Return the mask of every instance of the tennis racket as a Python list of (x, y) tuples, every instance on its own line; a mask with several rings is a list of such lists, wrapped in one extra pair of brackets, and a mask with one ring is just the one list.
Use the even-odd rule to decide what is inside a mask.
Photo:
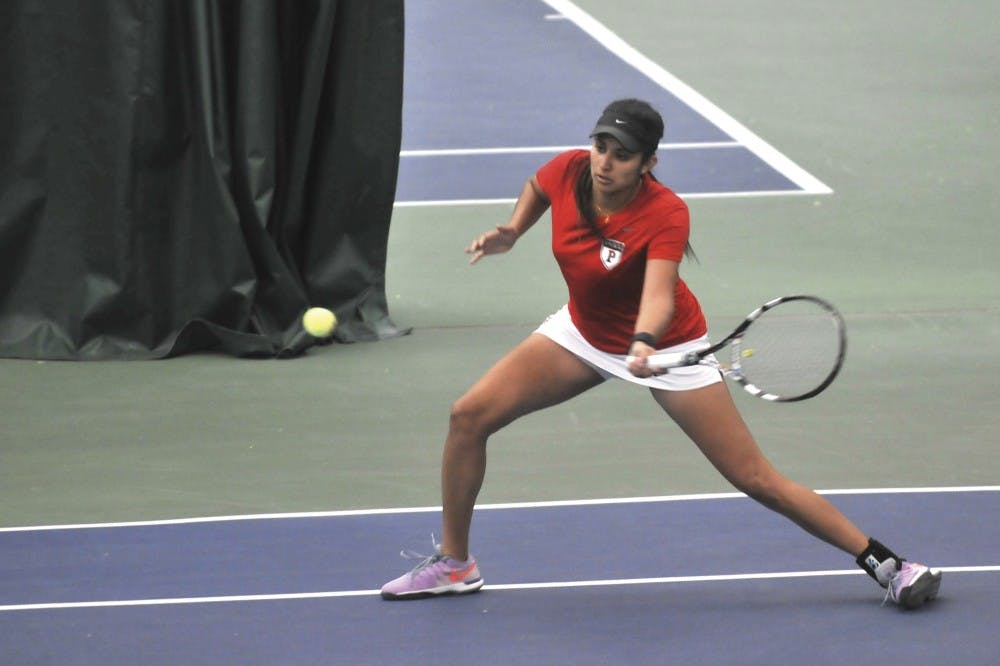
[[(832, 304), (815, 296), (796, 295), (782, 297), (769, 301), (752, 312), (724, 340), (705, 349), (691, 352), (654, 354), (648, 357), (648, 366), (655, 371), (701, 364), (717, 368), (729, 379), (739, 384), (750, 394), (768, 401), (791, 402), (812, 398), (826, 389), (833, 381), (841, 369), (846, 353), (846, 328), (842, 317)], [(713, 355), (729, 346), (729, 363), (722, 363)]]

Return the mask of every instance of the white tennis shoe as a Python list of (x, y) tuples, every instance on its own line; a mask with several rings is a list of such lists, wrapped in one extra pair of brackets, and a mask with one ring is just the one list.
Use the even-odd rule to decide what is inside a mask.
[(937, 596), (942, 577), (942, 572), (917, 563), (913, 563), (904, 560), (897, 570), (897, 562), (890, 558), (881, 564), (876, 570), (876, 575), (879, 581), (883, 581), (887, 591), (883, 604), (891, 600), (904, 609), (915, 609), (932, 600)]

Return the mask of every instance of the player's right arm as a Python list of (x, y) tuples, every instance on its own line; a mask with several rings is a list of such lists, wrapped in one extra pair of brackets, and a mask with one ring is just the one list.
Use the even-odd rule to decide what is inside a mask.
[(549, 201), (533, 175), (524, 185), (508, 223), (486, 232), (474, 240), (466, 250), (466, 253), (471, 254), (470, 264), (474, 264), (485, 255), (502, 253), (507, 251), (516, 243), (517, 239), (535, 224), (550, 206)]

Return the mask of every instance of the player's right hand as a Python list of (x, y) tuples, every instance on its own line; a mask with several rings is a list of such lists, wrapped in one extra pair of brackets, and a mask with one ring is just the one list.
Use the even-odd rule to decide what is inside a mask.
[(518, 236), (517, 232), (511, 227), (507, 225), (499, 225), (494, 229), (486, 232), (477, 238), (466, 248), (465, 252), (472, 255), (469, 263), (474, 264), (485, 255), (496, 254), (506, 252), (516, 243)]

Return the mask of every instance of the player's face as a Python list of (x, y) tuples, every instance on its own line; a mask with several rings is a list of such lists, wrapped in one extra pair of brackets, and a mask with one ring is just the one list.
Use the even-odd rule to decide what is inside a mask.
[(648, 162), (644, 162), (642, 154), (627, 151), (618, 140), (608, 135), (599, 135), (594, 138), (590, 153), (591, 174), (595, 189), (607, 195), (634, 188), (640, 178), (655, 162), (655, 155)]

